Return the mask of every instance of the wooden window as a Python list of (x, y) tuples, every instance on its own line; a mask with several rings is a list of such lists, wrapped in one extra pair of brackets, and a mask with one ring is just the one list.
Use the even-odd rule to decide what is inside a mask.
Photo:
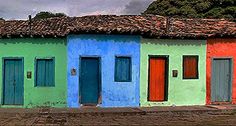
[(183, 79), (198, 79), (198, 56), (183, 56)]
[(36, 59), (35, 62), (35, 85), (37, 86), (48, 87), (55, 86), (55, 81), (54, 83), (55, 76), (54, 59), (55, 58), (49, 58), (45, 59)]
[(131, 57), (116, 57), (115, 60), (115, 81), (118, 82), (131, 82), (132, 78), (131, 80), (132, 76), (131, 78), (132, 73), (131, 70), (132, 72), (131, 65)]

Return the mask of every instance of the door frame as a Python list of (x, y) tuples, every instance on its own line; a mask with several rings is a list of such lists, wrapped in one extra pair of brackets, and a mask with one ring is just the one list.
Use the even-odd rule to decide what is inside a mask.
[[(210, 76), (211, 74), (210, 85), (210, 103), (213, 104), (219, 104), (223, 103), (224, 105), (224, 103), (228, 104), (226, 103), (231, 104), (232, 102), (232, 96), (233, 84), (232, 86), (233, 78), (233, 57), (212, 57), (211, 60), (211, 64), (210, 62), (211, 66), (210, 65), (211, 69), (211, 73)], [(230, 93), (230, 100), (227, 102), (212, 102), (212, 95), (211, 97), (212, 89), (212, 85), (213, 75), (212, 77), (213, 69), (213, 61), (218, 59), (220, 60), (225, 59), (226, 59), (230, 61), (230, 73), (231, 75), (229, 83), (230, 81), (230, 88), (231, 86)]]
[[(163, 102), (168, 101), (168, 95), (169, 91), (168, 93), (169, 81), (169, 55), (148, 55), (148, 84), (147, 89), (148, 87), (147, 92), (148, 90), (147, 95), (147, 101), (150, 102)], [(150, 73), (149, 75), (150, 71), (150, 59), (153, 58), (164, 58), (166, 59), (165, 70), (165, 92), (164, 96), (165, 94), (164, 98), (165, 97), (164, 101), (149, 101), (149, 97), (150, 93), (149, 95), (150, 90), (149, 92), (150, 82)]]
[(4, 105), (4, 96), (5, 82), (5, 60), (12, 60), (16, 59), (17, 60), (21, 60), (22, 61), (23, 75), (23, 86), (22, 84), (23, 88), (23, 100), (21, 105), (12, 105), (15, 106), (23, 106), (24, 104), (24, 57), (2, 57), (2, 93), (1, 104)]
[(82, 66), (81, 63), (83, 58), (87, 58), (98, 59), (99, 65), (99, 72), (98, 70), (99, 74), (99, 81), (98, 88), (99, 90), (98, 93), (99, 91), (98, 96), (98, 102), (97, 104), (93, 104), (92, 106), (96, 106), (102, 104), (102, 93), (101, 95), (102, 91), (102, 86), (101, 82), (102, 78), (101, 79), (102, 75), (101, 77), (102, 72), (101, 74), (102, 69), (101, 66), (102, 66), (101, 63), (101, 57), (99, 56), (80, 56), (79, 59), (79, 104), (83, 106), (84, 104), (81, 103), (81, 96), (82, 98), (81, 93), (81, 82), (80, 84), (81, 80), (81, 72), (82, 74), (81, 70)]

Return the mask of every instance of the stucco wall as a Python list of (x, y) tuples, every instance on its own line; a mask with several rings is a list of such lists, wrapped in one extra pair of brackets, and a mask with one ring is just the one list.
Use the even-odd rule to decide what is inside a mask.
[[(67, 89), (66, 80), (66, 39), (62, 39), (32, 38), (23, 38), (21, 39), (0, 39), (0, 59), (2, 60), (3, 57), (24, 57), (24, 106), (8, 106), (4, 105), (0, 107), (37, 107), (41, 106), (62, 107), (66, 107), (66, 87)], [(43, 58), (44, 57), (55, 57), (55, 87), (35, 87), (34, 81), (35, 61), (35, 57)], [(2, 74), (3, 70), (2, 65), (3, 65), (1, 60), (0, 65), (0, 92), (1, 90), (0, 97), (2, 101), (3, 81)], [(26, 75), (27, 71), (32, 71), (32, 79), (27, 79)]]
[[(206, 96), (206, 78), (205, 74), (206, 68), (206, 40), (178, 40), (172, 39), (174, 40), (156, 39), (141, 39), (141, 67), (140, 76), (141, 76), (140, 83), (140, 98), (141, 106), (157, 106), (180, 105), (204, 105)], [(169, 55), (169, 71), (168, 86), (168, 101), (162, 102), (151, 102), (147, 101), (148, 89), (148, 55)], [(182, 67), (183, 55), (199, 55), (199, 79), (183, 79), (182, 74)], [(178, 70), (178, 77), (172, 77), (172, 70)]]
[(233, 64), (233, 70), (232, 91), (232, 103), (236, 103), (236, 67), (235, 68), (236, 64), (235, 60), (236, 56), (236, 39), (219, 39), (215, 38), (217, 39), (208, 39), (207, 42), (207, 67), (206, 71), (207, 75), (207, 96), (206, 100), (207, 104), (210, 104), (211, 102), (211, 62), (212, 58), (220, 58), (218, 57), (224, 58), (229, 57), (227, 58), (232, 58)]
[[(68, 54), (68, 69), (67, 73), (68, 79), (68, 96), (67, 100), (68, 104), (68, 107), (80, 107), (79, 100), (79, 59), (81, 56), (94, 57), (101, 57), (101, 92), (102, 102), (100, 106), (105, 107), (114, 107), (135, 106), (139, 106), (139, 84), (140, 50), (140, 37), (136, 36), (107, 35), (72, 35), (68, 37), (68, 48), (67, 46)], [(114, 82), (115, 56), (131, 56), (132, 60), (132, 82)], [(70, 70), (74, 67), (77, 71), (77, 76), (71, 76)]]

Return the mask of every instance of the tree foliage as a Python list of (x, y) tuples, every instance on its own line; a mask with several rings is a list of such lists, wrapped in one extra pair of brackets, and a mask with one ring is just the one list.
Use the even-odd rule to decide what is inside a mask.
[(152, 2), (144, 13), (145, 14), (152, 14), (165, 16), (176, 17), (196, 18), (236, 18), (236, 0), (157, 0), (153, 2)]
[(44, 19), (54, 17), (59, 17), (68, 16), (66, 14), (62, 13), (58, 13), (44, 12), (40, 12), (38, 13), (37, 13), (33, 19)]

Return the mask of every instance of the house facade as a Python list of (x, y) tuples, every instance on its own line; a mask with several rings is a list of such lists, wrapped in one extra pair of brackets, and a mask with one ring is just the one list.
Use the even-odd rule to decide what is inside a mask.
[(206, 68), (206, 40), (199, 40), (163, 39), (142, 39), (141, 43), (141, 47), (140, 84), (140, 100), (141, 106), (165, 106), (178, 105), (176, 106), (185, 105), (205, 105), (206, 87), (206, 78), (205, 74)]
[(234, 50), (236, 34), (236, 22), (223, 19), (189, 19), (171, 18), (155, 15), (123, 15), (119, 16), (111, 15), (93, 15), (95, 16), (71, 17), (58, 17), (39, 20), (30, 19), (25, 21), (21, 20), (9, 20), (11, 21), (0, 20), (0, 57), (2, 61), (0, 65), (0, 93), (1, 107), (26, 107), (26, 108), (47, 106), (50, 107), (63, 107), (76, 108), (84, 106), (117, 107), (160, 106), (202, 105), (207, 104), (230, 103), (234, 104), (236, 99), (234, 73)]
[(206, 103), (209, 104), (218, 104), (222, 103), (227, 104), (235, 104), (236, 102), (236, 79), (235, 81), (236, 75), (236, 70), (235, 66), (236, 64), (235, 60), (236, 54), (235, 50), (236, 46), (236, 39), (234, 38), (210, 38), (208, 39), (207, 40), (207, 67), (206, 71), (207, 83), (207, 92)]
[(67, 49), (67, 55), (68, 59), (67, 72), (68, 81), (67, 98), (68, 107), (79, 107), (83, 105), (94, 105), (104, 107), (135, 107), (139, 106), (139, 82), (140, 52), (140, 36), (116, 35), (71, 35), (66, 39), (68, 40)]
[(0, 67), (0, 74), (3, 76), (0, 76), (0, 89), (1, 107), (24, 107), (28, 108), (35, 107), (41, 107), (45, 106), (52, 107), (66, 107), (66, 68), (66, 39), (46, 38), (12, 38), (10, 39), (0, 39), (0, 60), (1, 58)]

